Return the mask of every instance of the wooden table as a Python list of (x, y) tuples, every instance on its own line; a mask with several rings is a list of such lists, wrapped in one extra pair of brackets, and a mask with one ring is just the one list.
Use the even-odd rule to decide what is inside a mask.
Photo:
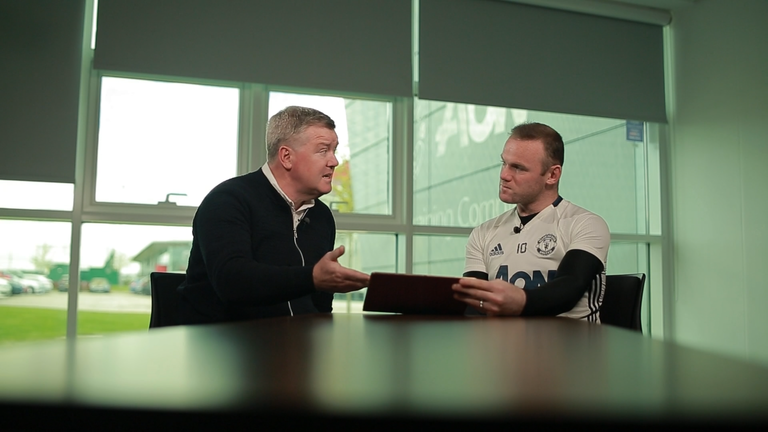
[(253, 430), (267, 425), (283, 428), (304, 425), (340, 429), (415, 426), (565, 426), (617, 427), (629, 424), (739, 427), (768, 424), (768, 368), (655, 340), (627, 330), (560, 318), (418, 317), (397, 315), (337, 314), (270, 319), (234, 324), (176, 327), (93, 338), (11, 345), (0, 349), (0, 429), (36, 430), (52, 427), (116, 430), (150, 428), (218, 430), (223, 426)]

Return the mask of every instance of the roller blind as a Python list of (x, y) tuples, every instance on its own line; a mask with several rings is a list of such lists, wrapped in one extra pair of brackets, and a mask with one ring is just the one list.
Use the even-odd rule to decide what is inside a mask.
[(74, 183), (77, 139), (78, 111), (84, 12), (84, 1), (72, 0), (2, 0), (0, 4), (0, 116), (0, 179), (11, 180)]
[(245, 82), (251, 82), (409, 97), (412, 93), (411, 16), (411, 0), (231, 0), (221, 1), (199, 0), (99, 0), (98, 25), (94, 66), (101, 69)]
[(655, 25), (494, 0), (420, 0), (419, 65), (418, 97), (428, 99), (636, 120), (666, 123), (663, 55), (663, 27)]

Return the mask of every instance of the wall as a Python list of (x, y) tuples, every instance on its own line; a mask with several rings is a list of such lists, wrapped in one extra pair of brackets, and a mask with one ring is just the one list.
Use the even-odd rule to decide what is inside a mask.
[(674, 339), (683, 344), (700, 347), (768, 364), (768, 280), (765, 276), (768, 238), (765, 216), (768, 211), (768, 145), (765, 132), (768, 113), (768, 50), (764, 49), (768, 38), (768, 0), (700, 0), (693, 6), (676, 11), (670, 28), (671, 58), (670, 128), (672, 145), (670, 170), (674, 240), (675, 291), (673, 295)]

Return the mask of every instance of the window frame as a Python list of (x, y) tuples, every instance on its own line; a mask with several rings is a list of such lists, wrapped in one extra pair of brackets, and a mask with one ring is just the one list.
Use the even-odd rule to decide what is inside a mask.
[[(99, 203), (95, 201), (95, 182), (101, 77), (108, 76), (240, 88), (240, 99), (237, 163), (237, 173), (242, 174), (258, 168), (266, 158), (263, 140), (268, 109), (269, 91), (293, 92), (392, 101), (392, 153), (391, 157), (392, 201), (392, 214), (387, 216), (343, 213), (336, 213), (337, 230), (344, 231), (392, 233), (402, 238), (404, 244), (397, 247), (397, 263), (404, 262), (404, 272), (413, 273), (413, 240), (415, 235), (468, 236), (472, 228), (413, 225), (413, 152), (414, 104), (418, 94), (418, 0), (413, 7), (414, 94), (410, 97), (384, 97), (373, 95), (293, 88), (263, 84), (227, 82), (93, 69), (93, 48), (91, 44), (95, 26), (84, 28), (80, 107), (73, 205), (73, 211), (61, 211), (0, 208), (0, 219), (71, 222), (70, 263), (70, 284), (79, 283), (79, 276), (82, 227), (84, 223), (112, 223), (145, 224), (190, 227), (196, 207), (166, 207), (142, 204)], [(647, 234), (611, 234), (611, 242), (635, 243), (648, 249), (648, 278), (646, 283), (650, 326), (646, 327), (651, 336), (661, 338), (671, 330), (663, 324), (672, 322), (672, 294), (662, 288), (673, 285), (672, 259), (671, 200), (669, 189), (669, 128), (666, 124), (646, 124), (646, 137), (650, 128), (657, 134), (659, 150), (658, 178), (651, 177), (645, 164), (646, 188), (650, 183), (659, 188), (659, 203), (646, 204), (645, 210), (653, 227), (645, 229)], [(77, 337), (78, 289), (70, 292), (67, 302), (67, 339)], [(86, 4), (85, 23), (95, 22), (95, 2), (90, 0)]]

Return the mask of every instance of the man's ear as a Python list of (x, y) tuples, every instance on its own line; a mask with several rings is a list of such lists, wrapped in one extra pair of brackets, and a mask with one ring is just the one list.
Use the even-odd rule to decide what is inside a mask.
[(292, 168), (293, 160), (293, 152), (291, 148), (284, 145), (279, 147), (277, 155), (278, 160), (285, 170), (289, 170)]
[(562, 165), (552, 165), (548, 170), (547, 176), (546, 183), (550, 185), (555, 185), (558, 183), (562, 173)]

